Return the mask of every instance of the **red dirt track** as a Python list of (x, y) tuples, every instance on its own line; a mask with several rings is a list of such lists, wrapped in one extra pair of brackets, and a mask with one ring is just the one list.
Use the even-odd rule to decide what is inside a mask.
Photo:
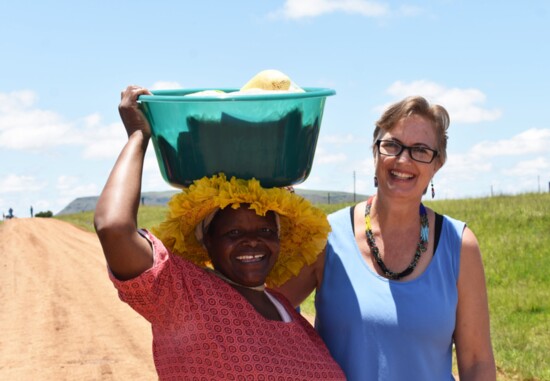
[(0, 263), (2, 270), (0, 281), (0, 380), (157, 380), (152, 359), (150, 326), (144, 319), (119, 300), (116, 291), (108, 278), (105, 262), (99, 242), (95, 234), (83, 231), (70, 224), (55, 219), (26, 218), (8, 220), (0, 225)]

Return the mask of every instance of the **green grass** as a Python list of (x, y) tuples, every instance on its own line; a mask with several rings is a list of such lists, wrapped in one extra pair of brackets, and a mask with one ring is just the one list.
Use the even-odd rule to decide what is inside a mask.
[[(438, 212), (466, 222), (476, 235), (480, 244), (486, 273), (491, 317), (492, 338), (500, 380), (550, 380), (550, 368), (548, 352), (550, 345), (550, 194), (527, 194), (515, 196), (503, 196), (479, 199), (430, 201), (425, 204)], [(138, 219), (139, 226), (149, 228), (163, 220), (167, 211), (166, 207), (145, 206), (140, 208)], [(55, 217), (75, 224), (93, 232), (93, 212)], [(313, 295), (302, 305), (303, 312), (314, 315)], [(319, 205), (327, 214), (339, 209), (347, 204)]]
[[(152, 206), (140, 206), (138, 214), (138, 226), (141, 228), (149, 229), (164, 220), (168, 211), (168, 207)], [(95, 232), (93, 224), (93, 219), (94, 211), (89, 211), (80, 213), (55, 216), (56, 219), (62, 220), (73, 224), (89, 232)]]
[(55, 216), (54, 218), (64, 221), (68, 222), (85, 230), (91, 232), (95, 232), (93, 224), (93, 217), (94, 211), (89, 211), (87, 212), (83, 212), (74, 214), (70, 214)]
[(465, 221), (477, 236), (482, 253), (487, 281), (491, 318), (493, 343), (497, 365), (504, 373), (516, 376), (519, 380), (550, 380), (550, 364), (547, 351), (550, 347), (550, 245), (550, 194), (527, 194), (516, 196), (501, 196), (492, 198), (430, 202), (426, 203), (437, 211)]

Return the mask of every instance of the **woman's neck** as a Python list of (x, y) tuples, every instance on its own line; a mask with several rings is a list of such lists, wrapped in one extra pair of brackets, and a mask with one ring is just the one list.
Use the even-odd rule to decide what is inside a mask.
[(390, 226), (394, 229), (401, 230), (407, 230), (411, 225), (415, 226), (419, 224), (419, 212), (420, 200), (415, 200), (411, 201), (407, 200), (396, 200), (377, 194), (372, 201), (371, 212), (371, 219), (376, 220), (379, 226)]
[(209, 270), (223, 280), (231, 285), (239, 287), (239, 288), (252, 290), (258, 292), (263, 292), (265, 289), (265, 284), (263, 284), (256, 286), (246, 286), (232, 280), (214, 268), (213, 270)]
[(265, 292), (265, 285), (255, 286), (251, 287), (240, 284), (230, 279), (217, 270), (213, 269), (214, 270), (208, 269), (215, 275), (230, 285), (250, 303), (258, 313), (267, 319), (272, 320), (281, 321), (282, 319), (279, 313)]

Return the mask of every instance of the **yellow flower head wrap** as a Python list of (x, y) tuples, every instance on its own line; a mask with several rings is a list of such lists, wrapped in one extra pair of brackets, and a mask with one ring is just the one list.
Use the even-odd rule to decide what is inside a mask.
[(256, 179), (244, 180), (233, 177), (228, 181), (223, 173), (195, 181), (192, 185), (172, 197), (168, 204), (170, 210), (166, 220), (151, 230), (159, 238), (170, 251), (202, 267), (212, 266), (206, 249), (195, 237), (195, 228), (206, 217), (218, 208), (223, 209), (229, 206), (235, 209), (246, 203), (259, 215), (265, 216), (268, 211), (276, 212), (280, 219), (280, 253), (277, 261), (267, 278), (267, 284), (271, 286), (279, 286), (292, 277), (297, 275), (305, 264), (312, 264), (325, 246), (330, 227), (323, 211), (313, 206), (308, 200), (285, 189), (275, 188), (262, 188)]

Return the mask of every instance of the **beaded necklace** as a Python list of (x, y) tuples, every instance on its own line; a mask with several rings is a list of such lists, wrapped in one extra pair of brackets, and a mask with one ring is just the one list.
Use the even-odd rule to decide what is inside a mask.
[(427, 251), (427, 245), (429, 233), (429, 226), (426, 209), (421, 202), (419, 211), (421, 226), (420, 233), (420, 237), (415, 254), (412, 261), (404, 271), (397, 273), (392, 271), (387, 268), (380, 255), (380, 251), (376, 245), (371, 226), (370, 210), (374, 197), (370, 197), (367, 202), (365, 213), (366, 236), (368, 245), (375, 260), (381, 269), (384, 277), (394, 280), (398, 280), (412, 273), (414, 270), (423, 252)]

